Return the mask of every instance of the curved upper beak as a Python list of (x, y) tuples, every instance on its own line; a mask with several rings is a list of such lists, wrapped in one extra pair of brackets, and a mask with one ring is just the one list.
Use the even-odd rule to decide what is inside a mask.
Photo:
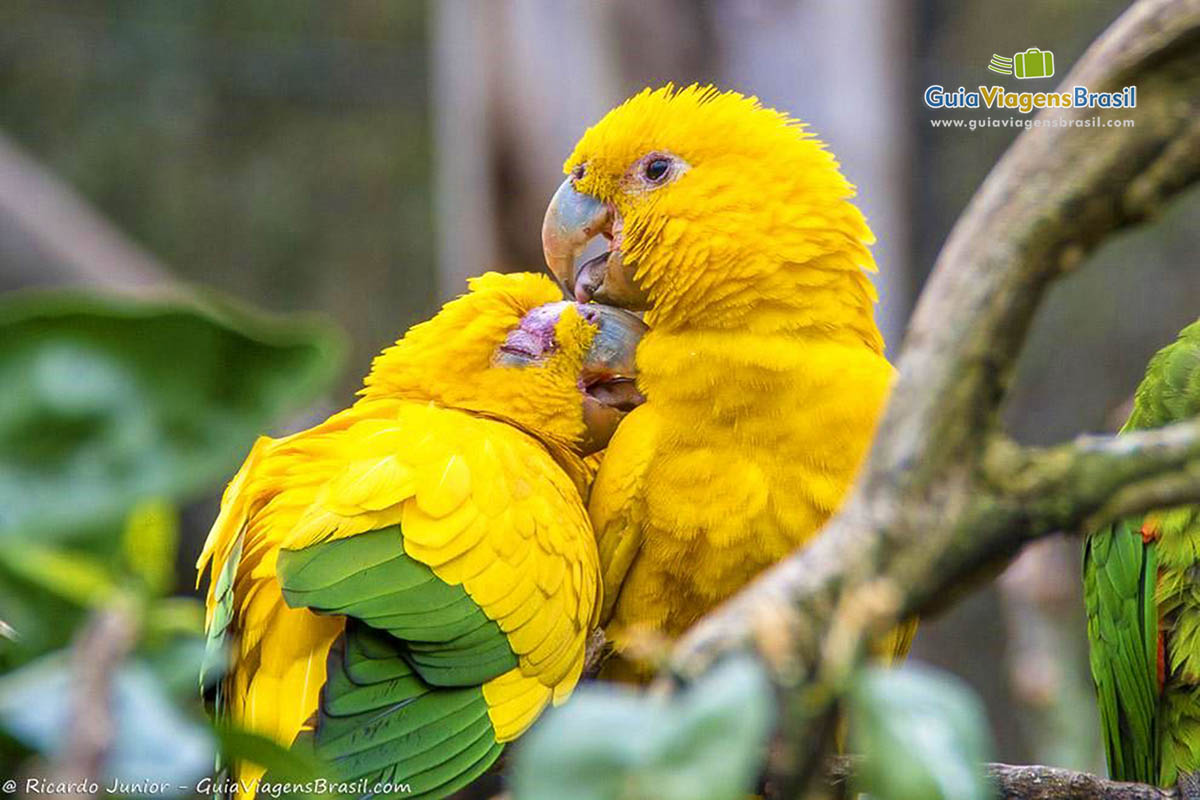
[(611, 221), (609, 208), (595, 197), (576, 191), (569, 176), (555, 192), (545, 214), (542, 231), (544, 256), (549, 270), (570, 294), (574, 295), (575, 279), (575, 262), (589, 241), (607, 227)]
[[(650, 306), (648, 295), (634, 282), (632, 266), (625, 264), (620, 247), (620, 217), (611, 207), (594, 196), (578, 192), (573, 185), (573, 179), (568, 177), (556, 191), (547, 209), (543, 224), (542, 235), (545, 260), (550, 271), (572, 298), (583, 303), (594, 301), (635, 311), (647, 310)], [(603, 232), (612, 240), (608, 251), (576, 267), (576, 261), (590, 240)]]

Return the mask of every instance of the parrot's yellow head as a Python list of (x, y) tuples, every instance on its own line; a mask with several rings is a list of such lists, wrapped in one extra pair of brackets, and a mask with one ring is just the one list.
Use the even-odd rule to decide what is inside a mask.
[(545, 441), (566, 445), (583, 455), (604, 448), (621, 418), (642, 400), (635, 387), (635, 349), (646, 326), (634, 316), (614, 308), (563, 301), (560, 289), (543, 275), (488, 273), (469, 281), (469, 292), (446, 304), (434, 318), (416, 325), (376, 358), (361, 393), (363, 403), (383, 398), (429, 402), (507, 421)]
[[(610, 112), (584, 134), (564, 166), (567, 177), (549, 206), (542, 230), (548, 268), (576, 297), (647, 312), (651, 328), (727, 328), (795, 326), (800, 319), (817, 328), (847, 327), (881, 348), (873, 318), (874, 290), (864, 272), (875, 270), (867, 245), (874, 241), (861, 213), (850, 203), (855, 188), (841, 175), (833, 155), (796, 120), (740, 94), (695, 86), (677, 90), (670, 86), (643, 91)], [(609, 239), (608, 252), (580, 266), (574, 263), (588, 241), (599, 234)]]

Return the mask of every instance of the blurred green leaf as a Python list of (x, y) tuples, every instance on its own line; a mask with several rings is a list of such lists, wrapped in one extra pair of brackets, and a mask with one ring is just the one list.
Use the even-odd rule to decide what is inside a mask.
[(12, 574), (4, 565), (0, 563), (0, 615), (15, 633), (10, 639), (0, 639), (0, 675), (37, 656), (64, 645), (69, 641), (74, 627), (83, 617), (84, 612), (78, 604), (36, 587)]
[(152, 636), (162, 635), (191, 634), (202, 637), (204, 629), (204, 605), (199, 599), (187, 597), (170, 597), (157, 600), (147, 606), (143, 623), (148, 633)]
[(617, 800), (742, 800), (752, 791), (763, 762), (772, 719), (771, 689), (760, 665), (751, 658), (737, 658), (723, 664), (667, 704), (621, 687), (596, 684), (581, 687), (568, 705), (552, 713), (525, 738), (516, 753), (513, 772), (514, 795), (522, 800)]
[(204, 655), (205, 641), (201, 635), (183, 635), (173, 637), (153, 647), (143, 647), (140, 651), (142, 659), (155, 674), (162, 686), (178, 701), (195, 706), (199, 699), (196, 678)]
[(154, 596), (160, 596), (170, 591), (173, 583), (173, 575), (179, 536), (177, 511), (172, 505), (160, 499), (150, 499), (139, 503), (132, 509), (126, 521), (123, 538), (123, 548), (124, 562), (132, 574), (140, 578), (147, 591)]
[(215, 727), (222, 762), (227, 764), (237, 761), (247, 761), (264, 768), (272, 781), (307, 781), (329, 774), (328, 770), (324, 770), (311, 752), (302, 746), (286, 748), (274, 740), (259, 734), (237, 727), (225, 725)]
[(0, 573), (5, 572), (78, 605), (88, 607), (103, 604), (119, 593), (120, 588), (115, 577), (105, 564), (86, 554), (52, 547), (29, 541), (0, 540)]
[(327, 325), (310, 320), (268, 318), (210, 300), (149, 302), (71, 294), (36, 294), (0, 301), (0, 383), (8, 388), (0, 396), (0, 535), (64, 537), (119, 528), (132, 506), (149, 497), (181, 502), (226, 477), (260, 432), (284, 413), (301, 408), (328, 385), (342, 357), (341, 336)]
[[(105, 765), (105, 778), (134, 782), (167, 782), (173, 789), (158, 796), (191, 795), (196, 781), (211, 770), (215, 753), (214, 741), (206, 726), (187, 717), (171, 703), (166, 691), (147, 664), (134, 660), (122, 666), (113, 683), (113, 708), (117, 729)], [(0, 679), (0, 727), (25, 745), (51, 758), (61, 752), (72, 718), (73, 674), (65, 652), (44, 657)]]
[(994, 794), (982, 766), (992, 753), (983, 705), (970, 688), (948, 673), (907, 664), (896, 669), (867, 668), (856, 679), (848, 698), (851, 751), (862, 754), (861, 768), (856, 771), (856, 788), (880, 800), (984, 800)]

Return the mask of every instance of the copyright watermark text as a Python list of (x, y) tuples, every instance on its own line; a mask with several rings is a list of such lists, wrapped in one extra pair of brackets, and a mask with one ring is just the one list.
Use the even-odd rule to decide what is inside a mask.
[(292, 782), (263, 780), (243, 781), (205, 777), (191, 785), (152, 780), (132, 781), (115, 779), (105, 782), (90, 780), (66, 781), (43, 777), (31, 776), (20, 780), (10, 779), (0, 781), (0, 791), (7, 795), (19, 793), (26, 795), (79, 795), (162, 796), (184, 794), (197, 794), (202, 795), (256, 792), (259, 796), (277, 798), (296, 794), (319, 795), (410, 794), (413, 790), (407, 782), (372, 782), (365, 778), (354, 781), (339, 781), (322, 778)]

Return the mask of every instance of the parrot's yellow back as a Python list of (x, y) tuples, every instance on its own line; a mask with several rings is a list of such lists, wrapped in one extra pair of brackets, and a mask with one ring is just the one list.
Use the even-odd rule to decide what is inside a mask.
[[(326, 663), (332, 643), (344, 629), (346, 618), (287, 606), (276, 573), (280, 552), (404, 523), (407, 551), (448, 583), (463, 584), (487, 608), (487, 599), (504, 598), (498, 617), (533, 617), (514, 621), (510, 632), (521, 651), (539, 656), (536, 670), (515, 701), (489, 703), (491, 722), (503, 742), (519, 734), (549, 701), (567, 696), (578, 679), (584, 653), (583, 640), (597, 610), (598, 570), (578, 486), (540, 444), (512, 426), (413, 401), (374, 401), (359, 404), (312, 429), (281, 440), (261, 438), (227, 492), (223, 511), (210, 537), (212, 564), (217, 574), (239, 550), (232, 587), (237, 628), (227, 711), (234, 722), (289, 745), (309, 723), (326, 680)], [(537, 565), (550, 573), (544, 578), (534, 573), (521, 581), (518, 569)], [(239, 772), (239, 781), (258, 777), (262, 771), (252, 768)], [(216, 580), (210, 589), (209, 610), (216, 610)], [(485, 693), (503, 691), (499, 679)]]

